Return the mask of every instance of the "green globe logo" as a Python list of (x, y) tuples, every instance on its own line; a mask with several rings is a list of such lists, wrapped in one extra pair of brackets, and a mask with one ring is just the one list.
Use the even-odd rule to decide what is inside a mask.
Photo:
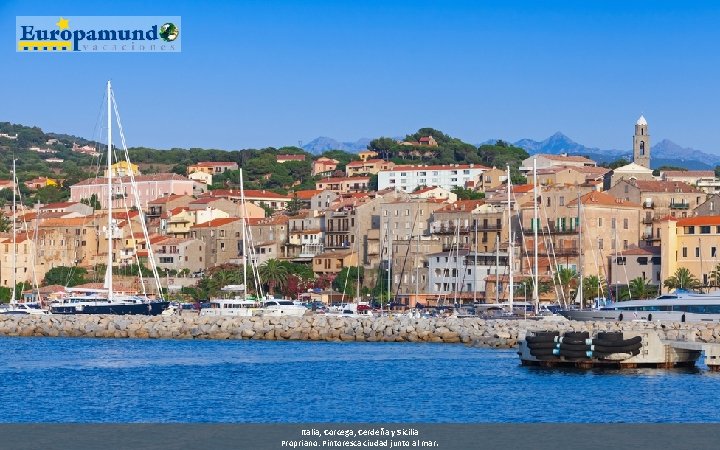
[(164, 23), (160, 28), (159, 34), (162, 39), (167, 42), (175, 41), (179, 35), (179, 29), (175, 24), (171, 23)]

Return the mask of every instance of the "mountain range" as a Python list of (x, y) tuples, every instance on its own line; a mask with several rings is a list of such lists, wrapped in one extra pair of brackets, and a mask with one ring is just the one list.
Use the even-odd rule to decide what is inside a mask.
[(301, 147), (308, 152), (317, 155), (329, 150), (341, 150), (349, 152), (357, 152), (365, 150), (371, 139), (363, 138), (353, 142), (341, 142), (329, 137), (320, 136), (316, 138)]
[[(557, 132), (546, 139), (539, 141), (531, 139), (521, 139), (511, 143), (531, 154), (545, 153), (550, 154), (560, 154), (564, 153), (586, 156), (600, 163), (608, 163), (623, 158), (632, 161), (632, 150), (602, 149), (595, 147), (588, 147), (573, 140), (561, 132)], [(663, 139), (651, 147), (651, 165), (653, 169), (663, 166), (676, 166), (694, 170), (711, 169), (720, 164), (720, 155), (710, 153), (696, 149), (683, 147), (668, 139)], [(303, 149), (313, 154), (320, 154), (329, 150), (342, 150), (350, 152), (357, 152), (365, 149), (371, 139), (363, 138), (353, 142), (341, 142), (332, 138), (321, 136), (302, 146)], [(479, 144), (494, 144), (498, 139), (490, 139)]]

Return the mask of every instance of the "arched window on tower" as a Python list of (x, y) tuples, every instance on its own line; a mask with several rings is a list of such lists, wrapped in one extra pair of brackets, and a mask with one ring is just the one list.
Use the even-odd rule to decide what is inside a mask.
[(640, 155), (645, 155), (645, 148), (644, 141), (641, 141), (640, 144)]

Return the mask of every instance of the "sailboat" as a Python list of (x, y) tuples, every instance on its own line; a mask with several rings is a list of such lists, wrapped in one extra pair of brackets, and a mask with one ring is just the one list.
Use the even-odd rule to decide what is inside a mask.
[(17, 281), (16, 277), (17, 269), (17, 245), (16, 240), (17, 236), (16, 223), (17, 210), (16, 203), (17, 188), (18, 180), (16, 174), (16, 159), (13, 159), (13, 192), (12, 215), (12, 223), (11, 227), (12, 233), (12, 291), (10, 301), (8, 305), (0, 309), (0, 314), (19, 315), (35, 315), (48, 314), (47, 310), (41, 308), (40, 304), (36, 302), (17, 302)]
[[(240, 196), (242, 216), (242, 254), (243, 284), (239, 285), (228, 285), (221, 288), (222, 292), (234, 292), (243, 293), (240, 295), (236, 295), (232, 298), (214, 298), (210, 300), (210, 308), (205, 308), (200, 311), (200, 315), (209, 316), (240, 316), (247, 317), (261, 314), (260, 305), (256, 298), (248, 298), (247, 291), (247, 265), (248, 261), (247, 254), (248, 249), (247, 240), (247, 217), (245, 205), (243, 173), (241, 168), (239, 172), (240, 192)], [(256, 272), (253, 265), (253, 273)]]
[[(113, 105), (128, 163), (127, 150), (110, 81), (107, 81), (107, 127), (108, 131), (107, 154), (107, 210), (108, 222), (105, 230), (107, 239), (107, 261), (104, 285), (103, 289), (68, 288), (65, 296), (50, 305), (51, 313), (56, 314), (104, 314), (157, 315), (167, 308), (170, 303), (162, 298), (159, 278), (151, 246), (148, 243), (148, 254), (157, 292), (157, 298), (152, 299), (145, 295), (130, 295), (114, 292), (113, 281), (113, 240), (119, 237), (119, 230), (112, 214), (113, 191), (112, 186), (113, 173), (112, 130)], [(149, 243), (147, 228), (144, 220), (140, 220), (145, 241)], [(137, 203), (137, 189), (134, 183), (134, 175), (131, 171), (131, 181)]]

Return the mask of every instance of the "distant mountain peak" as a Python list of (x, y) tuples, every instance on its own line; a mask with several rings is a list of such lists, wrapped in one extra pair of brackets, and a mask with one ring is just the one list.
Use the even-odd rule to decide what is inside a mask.
[(312, 154), (320, 154), (329, 150), (341, 150), (351, 152), (356, 152), (365, 150), (371, 139), (367, 138), (361, 138), (353, 142), (341, 142), (335, 139), (325, 136), (319, 136), (301, 147)]

